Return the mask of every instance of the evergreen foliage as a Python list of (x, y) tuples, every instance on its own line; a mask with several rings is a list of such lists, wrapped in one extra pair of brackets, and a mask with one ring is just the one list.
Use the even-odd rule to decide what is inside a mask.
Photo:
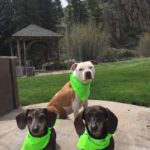
[[(128, 48), (135, 48), (137, 45), (140, 36), (142, 32), (146, 31), (150, 31), (150, 1), (148, 0), (95, 0), (68, 0), (69, 6), (65, 9), (68, 10), (65, 14), (67, 19), (66, 18), (67, 22), (71, 25), (75, 23), (84, 23), (91, 22), (99, 26), (103, 25), (103, 29), (108, 31), (111, 35), (111, 45), (112, 47), (121, 48), (121, 47)], [(87, 15), (82, 15), (85, 13)]]
[(11, 29), (12, 18), (13, 10), (11, 5), (10, 0), (0, 0), (0, 53), (2, 53), (2, 49), (5, 50), (4, 56), (5, 55), (9, 54), (8, 53), (7, 48), (8, 50), (9, 45), (7, 44), (6, 43), (10, 35)]
[(7, 44), (6, 42), (14, 32), (15, 32), (30, 24), (36, 24), (41, 26), (55, 31), (56, 29), (56, 25), (60, 23), (63, 16), (63, 12), (60, 0), (0, 0), (0, 55), (8, 55), (10, 54), (10, 50), (8, 42)]
[(120, 48), (136, 48), (139, 40), (142, 33), (150, 31), (150, 0), (67, 0), (68, 4), (67, 8), (62, 8), (61, 4), (61, 0), (0, 0), (0, 55), (8, 55), (10, 50), (9, 46), (8, 41), (10, 37), (13, 33), (30, 24), (36, 24), (49, 29), (56, 31), (58, 26), (61, 26), (62, 23), (67, 24), (68, 30), (68, 35), (71, 33), (74, 26), (82, 24), (86, 25), (89, 24), (93, 24), (103, 32), (109, 33), (110, 39), (111, 47)]

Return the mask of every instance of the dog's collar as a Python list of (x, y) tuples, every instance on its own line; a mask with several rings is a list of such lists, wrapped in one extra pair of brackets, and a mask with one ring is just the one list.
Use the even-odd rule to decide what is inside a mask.
[(85, 128), (85, 133), (84, 131), (83, 135), (81, 135), (78, 141), (77, 146), (79, 149), (88, 150), (102, 150), (109, 146), (110, 142), (111, 139), (113, 135), (109, 133), (107, 135), (104, 139), (100, 139), (99, 141), (99, 139), (95, 139), (91, 137), (88, 133), (86, 129)]
[(84, 83), (81, 81), (76, 77), (72, 74), (70, 76), (70, 81), (74, 91), (80, 99), (82, 102), (87, 100), (90, 94), (90, 82)]
[(46, 148), (46, 147), (48, 144), (50, 140), (51, 133), (51, 129), (49, 127), (47, 134), (41, 137), (34, 137), (30, 134), (29, 130), (28, 132), (25, 139), (24, 143), (21, 149), (22, 150), (41, 150), (45, 148)]

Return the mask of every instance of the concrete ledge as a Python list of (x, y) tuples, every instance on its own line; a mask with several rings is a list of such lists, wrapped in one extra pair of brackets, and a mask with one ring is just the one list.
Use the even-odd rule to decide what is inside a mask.
[[(150, 108), (148, 108), (132, 105), (118, 103), (106, 101), (94, 101), (94, 100), (89, 102), (90, 105), (101, 105), (108, 108), (114, 112), (117, 116), (119, 120), (118, 130), (117, 131), (115, 137), (115, 150), (149, 150), (150, 148)], [(14, 119), (17, 113), (23, 110), (21, 109), (15, 111), (0, 118), (0, 149), (4, 150), (20, 150), (20, 148), (23, 142), (26, 133), (26, 129), (22, 131), (17, 128), (16, 123)], [(73, 125), (73, 115), (70, 115), (68, 120), (60, 120), (55, 126), (55, 127), (57, 134), (57, 140), (58, 148), (56, 149), (67, 150), (77, 150), (76, 145), (78, 138)], [(23, 109), (33, 108), (46, 107), (47, 103), (43, 103), (45, 104), (40, 104), (28, 106), (24, 107)]]

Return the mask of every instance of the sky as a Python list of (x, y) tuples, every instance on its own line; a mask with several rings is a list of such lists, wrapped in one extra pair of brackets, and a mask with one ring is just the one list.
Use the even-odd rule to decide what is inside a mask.
[(61, 0), (61, 3), (63, 7), (66, 7), (68, 3), (67, 2), (66, 0)]

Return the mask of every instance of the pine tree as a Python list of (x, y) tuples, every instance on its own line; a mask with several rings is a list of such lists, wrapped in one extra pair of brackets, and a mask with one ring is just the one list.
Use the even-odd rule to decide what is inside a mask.
[(70, 22), (72, 23), (70, 24), (86, 23), (87, 21), (88, 16), (87, 14), (86, 1), (76, 0), (68, 0), (68, 4), (69, 4), (67, 8), (68, 10), (66, 14), (67, 16), (67, 21)]
[(54, 0), (53, 3), (53, 11), (54, 13), (52, 14), (55, 14), (55, 20), (58, 22), (56, 23), (60, 23), (62, 18), (63, 16), (64, 18), (64, 15), (62, 7), (60, 0)]
[(55, 17), (54, 8), (53, 8), (54, 6), (52, 0), (39, 0), (39, 8), (38, 13), (39, 11), (39, 17), (38, 24), (39, 24), (44, 27), (46, 28), (53, 29), (54, 29), (57, 22), (54, 17)]
[(68, 4), (68, 5), (64, 10), (64, 19), (67, 24), (71, 25), (73, 22), (73, 14), (71, 1), (73, 0), (67, 0)]
[(8, 55), (9, 52), (5, 50), (9, 49), (8, 48), (7, 44), (6, 43), (8, 38), (11, 34), (11, 19), (13, 14), (13, 10), (11, 6), (11, 1), (9, 0), (0, 0), (0, 53), (6, 55)]
[(15, 12), (14, 19), (14, 23), (16, 24), (17, 28), (21, 28), (27, 25), (33, 23), (31, 24), (36, 24), (49, 29), (55, 29), (55, 26), (59, 21), (62, 16), (62, 11), (61, 4), (59, 0), (54, 0), (56, 1), (50, 0), (15, 0), (14, 3), (14, 8)]
[(89, 21), (97, 25), (99, 25), (99, 24), (104, 22), (103, 15), (103, 5), (102, 0), (93, 0), (95, 1), (91, 0), (87, 0), (88, 12), (89, 17)]
[(105, 17), (108, 30), (112, 36), (112, 46), (114, 47), (118, 47), (135, 48), (136, 46), (141, 33), (143, 32), (150, 31), (150, 0), (124, 0), (126, 1), (120, 0), (105, 0), (107, 5), (107, 7), (105, 7)]

